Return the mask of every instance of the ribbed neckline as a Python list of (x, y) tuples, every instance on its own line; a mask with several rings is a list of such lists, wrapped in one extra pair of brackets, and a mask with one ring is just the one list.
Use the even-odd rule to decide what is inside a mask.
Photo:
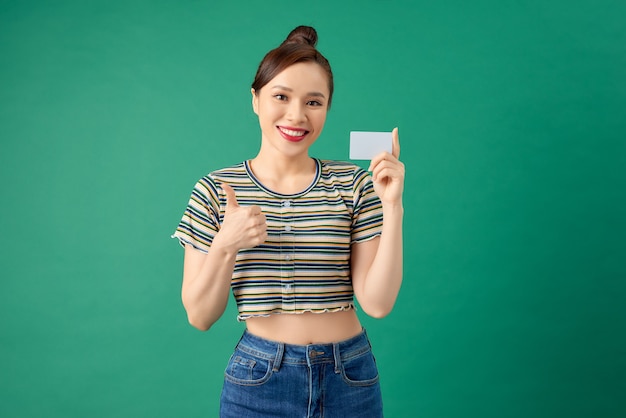
[(250, 163), (250, 159), (243, 162), (248, 176), (258, 187), (267, 193), (273, 196), (280, 198), (295, 198), (300, 197), (306, 194), (313, 189), (318, 182), (320, 178), (321, 174), (321, 162), (318, 158), (313, 158), (316, 164), (316, 172), (314, 178), (312, 182), (307, 188), (300, 192), (293, 194), (282, 194), (274, 191), (268, 188), (261, 183), (256, 177), (252, 171)]

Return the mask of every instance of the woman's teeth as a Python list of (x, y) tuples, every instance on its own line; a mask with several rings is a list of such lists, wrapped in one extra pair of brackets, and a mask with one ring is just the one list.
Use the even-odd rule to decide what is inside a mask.
[(307, 131), (303, 130), (296, 130), (298, 131), (283, 128), (281, 127), (278, 128), (284, 133), (290, 136), (295, 137), (300, 137), (305, 135)]

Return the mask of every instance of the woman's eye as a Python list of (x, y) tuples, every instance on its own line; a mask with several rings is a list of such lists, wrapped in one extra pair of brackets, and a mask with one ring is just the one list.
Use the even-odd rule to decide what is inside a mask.
[(287, 99), (287, 97), (286, 96), (281, 94), (276, 94), (278, 95), (273, 96), (277, 99), (282, 101)]
[(313, 101), (309, 101), (308, 100), (307, 105), (314, 106), (322, 106), (322, 105), (319, 101), (311, 100)]

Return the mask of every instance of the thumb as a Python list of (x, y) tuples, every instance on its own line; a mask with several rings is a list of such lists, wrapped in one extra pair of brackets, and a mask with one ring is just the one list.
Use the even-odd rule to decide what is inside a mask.
[(239, 205), (237, 201), (235, 192), (229, 184), (223, 183), (222, 187), (226, 194), (226, 210), (231, 209), (239, 207)]
[(392, 134), (392, 155), (393, 155), (397, 158), (399, 158), (400, 152), (400, 145), (399, 140), (398, 129), (397, 127), (393, 129)]

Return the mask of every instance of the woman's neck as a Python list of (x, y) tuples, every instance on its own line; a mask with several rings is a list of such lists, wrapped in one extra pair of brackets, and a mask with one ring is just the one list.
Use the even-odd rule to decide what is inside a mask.
[(298, 157), (276, 156), (268, 156), (260, 152), (254, 159), (250, 160), (250, 168), (259, 181), (265, 186), (274, 191), (283, 194), (294, 194), (305, 190), (312, 182), (316, 173), (316, 164), (315, 160), (307, 155)]

